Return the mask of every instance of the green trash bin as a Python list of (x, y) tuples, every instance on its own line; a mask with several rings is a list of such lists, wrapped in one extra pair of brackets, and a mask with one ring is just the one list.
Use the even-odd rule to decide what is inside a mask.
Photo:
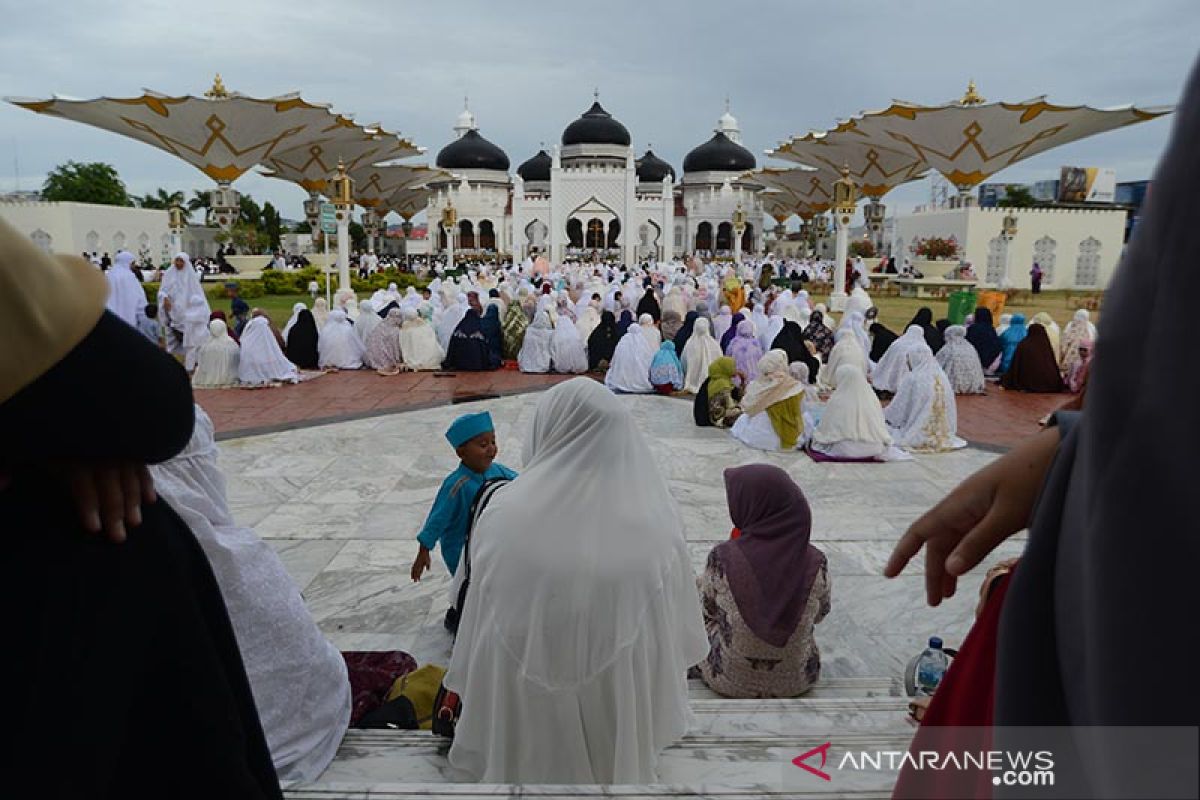
[(952, 325), (962, 325), (967, 316), (973, 312), (976, 307), (977, 299), (976, 293), (972, 291), (960, 291), (949, 294), (947, 318)]

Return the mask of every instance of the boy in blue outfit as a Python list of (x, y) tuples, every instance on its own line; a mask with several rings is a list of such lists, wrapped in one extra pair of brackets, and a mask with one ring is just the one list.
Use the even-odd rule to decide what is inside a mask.
[(443, 558), (451, 576), (457, 569), (468, 531), (470, 509), (476, 495), (486, 480), (494, 478), (515, 478), (517, 473), (494, 460), (498, 452), (492, 419), (487, 411), (460, 416), (452, 423), (445, 435), (460, 459), (460, 464), (442, 483), (433, 506), (417, 538), (420, 548), (411, 570), (412, 581), (419, 581), (424, 571), (430, 567), (432, 549), (440, 543)]

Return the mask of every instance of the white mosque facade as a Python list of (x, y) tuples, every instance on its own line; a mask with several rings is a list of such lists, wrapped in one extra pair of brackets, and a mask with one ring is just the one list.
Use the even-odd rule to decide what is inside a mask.
[[(529, 256), (544, 255), (557, 264), (569, 259), (618, 258), (627, 263), (671, 259), (698, 252), (720, 256), (763, 249), (763, 211), (758, 195), (762, 187), (742, 177), (757, 165), (753, 154), (742, 145), (738, 121), (726, 110), (710, 139), (692, 150), (684, 159), (682, 179), (677, 183), (675, 169), (649, 150), (637, 158), (629, 131), (597, 102), (563, 131), (559, 145), (533, 155), (510, 176), (508, 155), (481, 135), (472, 112), (464, 109), (454, 128), (457, 137), (438, 153), (436, 165), (455, 177), (431, 183), (427, 214), (432, 229), (439, 228), (431, 246), (435, 252), (445, 252), (447, 231), (437, 224), (451, 205), (456, 221), (451, 233), (456, 254), (500, 253), (520, 261)], [(735, 240), (735, 219), (745, 223), (740, 245)]]

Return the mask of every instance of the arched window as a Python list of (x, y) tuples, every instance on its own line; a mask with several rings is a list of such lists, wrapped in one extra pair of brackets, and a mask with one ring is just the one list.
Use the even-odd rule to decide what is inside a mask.
[(46, 232), (39, 228), (30, 234), (31, 239), (35, 246), (47, 253), (52, 252), (52, 237)]
[(711, 223), (706, 221), (700, 223), (697, 228), (696, 236), (695, 249), (699, 251), (710, 251), (713, 247), (713, 233)]
[(114, 234), (112, 242), (113, 244), (113, 251), (112, 255), (115, 256), (116, 252), (125, 248), (126, 242), (126, 237), (124, 233), (119, 231)]
[(567, 228), (568, 241), (569, 247), (576, 248), (584, 247), (583, 224), (578, 218), (573, 217), (568, 220), (566, 228)]
[(1007, 281), (1006, 268), (1008, 242), (1003, 236), (996, 236), (989, 240), (985, 278), (986, 283), (996, 286), (1001, 286)]
[(602, 249), (605, 245), (605, 234), (603, 222), (597, 218), (593, 218), (588, 221), (586, 231), (586, 238), (584, 246), (589, 249)]
[(674, 248), (682, 248), (684, 245), (684, 232), (683, 227), (676, 225), (674, 232)]
[(607, 246), (610, 248), (615, 248), (619, 246), (618, 241), (621, 230), (621, 225), (620, 220), (615, 218), (610, 221), (608, 228)]
[(496, 251), (496, 240), (494, 227), (491, 220), (482, 220), (479, 225), (479, 249), (489, 251)]
[(650, 231), (648, 223), (644, 223), (639, 227), (638, 234), (639, 242), (640, 246), (644, 248), (649, 246), (650, 242)]
[(755, 248), (754, 245), (754, 226), (751, 224), (747, 224), (743, 233), (741, 247), (742, 251), (746, 253), (753, 252)]
[(1043, 285), (1053, 285), (1056, 259), (1057, 241), (1046, 234), (1034, 243), (1034, 262), (1038, 264), (1044, 272), (1043, 279)]
[(548, 229), (544, 222), (535, 219), (525, 227), (525, 233), (528, 246), (532, 248), (540, 250), (545, 247), (546, 239), (548, 235)]
[(86, 248), (89, 253), (98, 251), (100, 246), (100, 236), (94, 229), (86, 235)]
[(1093, 287), (1097, 286), (1099, 279), (1100, 258), (1101, 242), (1094, 237), (1090, 236), (1080, 243), (1076, 267), (1075, 284), (1080, 287)]
[(475, 236), (473, 223), (469, 220), (461, 220), (459, 223), (459, 230), (457, 246), (459, 249), (472, 250), (476, 248)]
[(733, 230), (731, 222), (721, 222), (717, 228), (716, 241), (716, 251), (728, 251), (733, 249)]

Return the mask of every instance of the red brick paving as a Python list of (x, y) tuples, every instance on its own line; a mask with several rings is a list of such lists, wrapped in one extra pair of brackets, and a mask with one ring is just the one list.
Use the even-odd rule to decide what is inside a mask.
[[(301, 384), (268, 389), (195, 390), (196, 399), (212, 418), (218, 433), (226, 436), (252, 433), (263, 429), (310, 424), (353, 416), (394, 412), (441, 405), (485, 395), (507, 395), (546, 388), (573, 376), (555, 375), (528, 375), (512, 369), (480, 373), (457, 373), (443, 378), (429, 372), (383, 377), (369, 371), (331, 373)], [(958, 435), (972, 443), (1006, 448), (1038, 430), (1037, 420), (1066, 402), (1071, 396), (1009, 392), (989, 383), (987, 396), (958, 396)]]

